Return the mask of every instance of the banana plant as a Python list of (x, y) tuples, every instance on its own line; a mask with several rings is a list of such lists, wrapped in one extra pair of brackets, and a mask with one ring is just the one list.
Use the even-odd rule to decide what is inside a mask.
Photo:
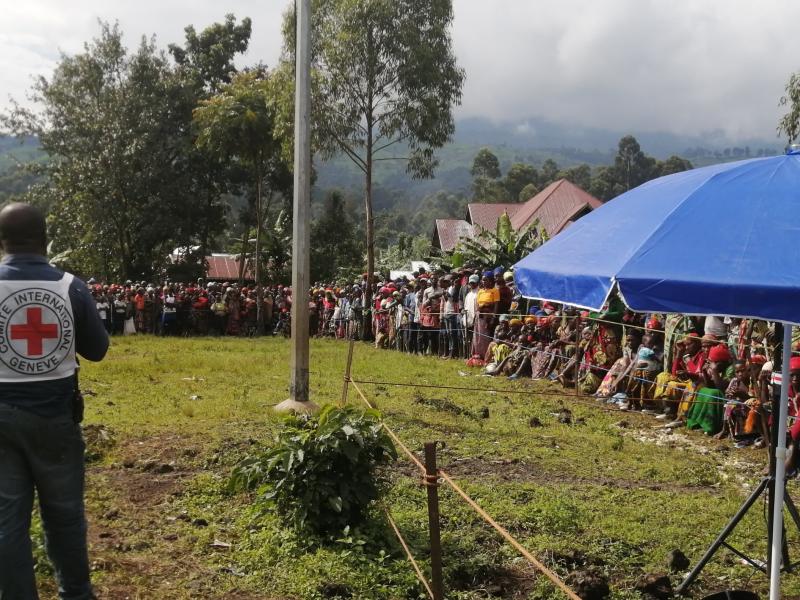
[(505, 211), (498, 219), (495, 231), (491, 231), (478, 225), (476, 235), (472, 238), (465, 238), (460, 241), (450, 258), (452, 266), (471, 265), (482, 268), (491, 268), (499, 266), (509, 267), (529, 254), (549, 239), (548, 235), (537, 220), (520, 231), (515, 231), (511, 225), (510, 217)]

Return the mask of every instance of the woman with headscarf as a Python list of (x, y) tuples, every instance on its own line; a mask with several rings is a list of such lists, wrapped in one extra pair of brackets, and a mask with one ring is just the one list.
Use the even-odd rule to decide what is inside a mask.
[(241, 329), (241, 314), (240, 295), (237, 289), (230, 287), (225, 291), (225, 302), (227, 313), (226, 335), (239, 336)]
[(495, 287), (494, 275), (492, 271), (484, 271), (482, 284), (477, 294), (476, 302), (478, 310), (475, 321), (471, 354), (474, 360), (484, 360), (490, 343), (493, 337), (493, 330), (496, 320), (497, 309), (500, 299), (499, 290)]
[(725, 392), (728, 387), (730, 377), (726, 374), (732, 361), (732, 357), (726, 345), (718, 344), (708, 350), (707, 359), (700, 371), (696, 395), (686, 415), (686, 424), (689, 429), (702, 429), (706, 435), (714, 435), (722, 428), (725, 400)]
[(584, 352), (582, 361), (580, 365), (578, 383), (583, 394), (589, 395), (594, 394), (600, 385), (603, 378), (621, 355), (621, 350), (617, 333), (612, 327), (604, 330), (600, 329)]

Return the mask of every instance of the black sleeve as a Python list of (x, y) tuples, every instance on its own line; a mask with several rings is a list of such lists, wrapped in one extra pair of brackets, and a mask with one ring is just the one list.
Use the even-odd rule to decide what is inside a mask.
[(98, 312), (94, 301), (86, 285), (76, 278), (70, 288), (70, 296), (75, 324), (76, 338), (76, 352), (82, 357), (91, 361), (100, 361), (106, 354), (109, 344), (109, 338)]

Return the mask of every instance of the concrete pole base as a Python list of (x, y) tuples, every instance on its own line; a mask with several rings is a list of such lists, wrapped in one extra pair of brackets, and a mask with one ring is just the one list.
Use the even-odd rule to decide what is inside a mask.
[(319, 407), (314, 403), (310, 401), (305, 402), (301, 402), (291, 399), (287, 399), (278, 404), (274, 408), (275, 411), (281, 413), (288, 413), (292, 412), (302, 414), (312, 414), (319, 411)]

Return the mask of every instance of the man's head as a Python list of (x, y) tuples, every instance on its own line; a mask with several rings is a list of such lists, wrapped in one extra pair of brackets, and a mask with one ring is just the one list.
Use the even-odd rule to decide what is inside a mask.
[(750, 376), (747, 362), (743, 360), (736, 360), (734, 363), (735, 376), (739, 379), (745, 382), (749, 382)]
[(45, 217), (41, 211), (32, 205), (21, 203), (12, 203), (0, 210), (0, 244), (5, 252), (9, 254), (28, 253), (47, 255), (47, 241)]
[(626, 335), (626, 345), (631, 348), (635, 348), (642, 343), (642, 336), (639, 331), (634, 329), (629, 329)]

